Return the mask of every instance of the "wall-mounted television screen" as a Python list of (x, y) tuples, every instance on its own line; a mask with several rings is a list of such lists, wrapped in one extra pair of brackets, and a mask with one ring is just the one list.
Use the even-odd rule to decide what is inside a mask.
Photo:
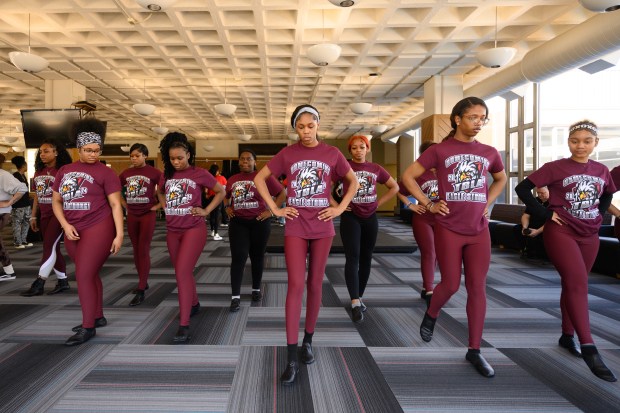
[(22, 122), (25, 144), (27, 148), (39, 148), (42, 142), (47, 139), (55, 139), (65, 144), (67, 148), (75, 147), (75, 141), (71, 140), (70, 135), (71, 128), (74, 122), (80, 119), (80, 109), (37, 109), (27, 110), (25, 109), (21, 111)]

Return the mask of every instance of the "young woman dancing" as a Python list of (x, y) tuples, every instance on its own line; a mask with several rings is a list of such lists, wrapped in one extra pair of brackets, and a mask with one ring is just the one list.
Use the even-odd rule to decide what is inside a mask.
[(135, 295), (129, 305), (136, 306), (142, 303), (145, 298), (145, 292), (148, 287), (148, 278), (151, 266), (150, 253), (150, 247), (156, 223), (156, 212), (160, 207), (156, 189), (162, 175), (161, 171), (147, 164), (148, 148), (140, 143), (134, 143), (130, 149), (130, 160), (132, 167), (123, 171), (119, 177), (121, 185), (125, 188), (125, 199), (123, 205), (127, 211), (127, 230), (133, 247), (134, 261), (138, 274), (139, 281), (137, 288), (133, 291)]
[[(240, 310), (240, 294), (244, 268), (249, 255), (251, 261), (252, 275), (252, 301), (257, 302), (262, 300), (261, 285), (264, 263), (264, 256), (271, 229), (271, 219), (273, 215), (259, 195), (253, 182), (257, 173), (255, 169), (256, 159), (255, 153), (250, 150), (243, 150), (239, 156), (239, 163), (240, 173), (233, 175), (228, 179), (226, 187), (226, 199), (230, 201), (225, 213), (230, 217), (229, 232), (231, 255), (231, 280), (232, 296), (230, 308), (231, 313)], [(278, 206), (285, 201), (286, 193), (282, 185), (271, 175), (267, 180), (267, 187), (271, 196), (276, 197), (275, 201)]]
[(63, 166), (71, 163), (72, 159), (62, 143), (51, 140), (47, 140), (42, 143), (37, 153), (35, 161), (35, 173), (34, 177), (35, 191), (30, 224), (32, 230), (36, 232), (41, 231), (43, 242), (43, 252), (38, 276), (28, 290), (24, 291), (20, 295), (28, 297), (42, 295), (44, 291), (44, 285), (53, 270), (57, 278), (57, 285), (48, 294), (56, 294), (71, 289), (66, 274), (66, 262), (60, 250), (60, 244), (63, 234), (62, 227), (52, 209), (52, 190), (58, 170)]
[(121, 249), (124, 232), (119, 179), (114, 172), (99, 161), (105, 133), (105, 124), (93, 118), (89, 118), (78, 121), (73, 129), (80, 160), (58, 169), (53, 187), (52, 209), (65, 233), (65, 246), (69, 255), (74, 262), (79, 298), (82, 310), (82, 324), (73, 328), (74, 334), (64, 344), (70, 346), (82, 344), (96, 335), (96, 327), (104, 327), (107, 323), (103, 311), (103, 289), (99, 272), (110, 253), (115, 254)]
[[(281, 377), (282, 384), (293, 384), (299, 371), (297, 353), (299, 328), (306, 271), (306, 258), (308, 257), (307, 303), (305, 325), (305, 332), (301, 353), (302, 363), (309, 364), (315, 362), (311, 344), (321, 302), (323, 277), (328, 256), (335, 232), (332, 220), (343, 213), (356, 192), (358, 187), (357, 179), (347, 161), (339, 150), (318, 140), (317, 133), (320, 123), (319, 111), (311, 105), (301, 105), (296, 108), (291, 117), (291, 125), (299, 136), (299, 142), (283, 149), (270, 160), (268, 164), (259, 171), (254, 182), (259, 193), (274, 215), (285, 217), (289, 220), (285, 227), (285, 257), (288, 273), (288, 287), (285, 307), (288, 356), (288, 365)], [(288, 182), (287, 193), (287, 206), (282, 208), (273, 201), (267, 187), (266, 181), (269, 176), (279, 176), (284, 173)], [(332, 183), (343, 178), (348, 181), (349, 187), (338, 207), (330, 207), (330, 196)]]
[[(562, 320), (562, 333), (558, 344), (577, 357), (582, 357), (592, 372), (601, 379), (612, 382), (617, 380), (612, 371), (606, 366), (596, 348), (590, 329), (588, 302), (588, 276), (596, 258), (600, 243), (598, 233), (602, 220), (602, 215), (609, 207), (616, 188), (608, 168), (604, 165), (588, 158), (598, 143), (598, 128), (592, 121), (584, 120), (570, 126), (568, 141), (571, 157), (549, 162), (545, 164), (517, 185), (515, 189), (519, 197), (536, 216), (546, 218), (543, 240), (548, 257), (560, 275), (562, 287), (560, 301)], [(549, 205), (546, 209), (537, 201), (531, 192), (533, 188), (547, 186), (549, 191)], [(581, 347), (581, 352), (573, 339), (576, 331)]]
[[(348, 140), (348, 149), (353, 158), (348, 162), (356, 176), (359, 183), (359, 187), (349, 206), (341, 216), (340, 223), (340, 233), (346, 257), (345, 268), (345, 278), (351, 301), (352, 313), (352, 321), (359, 323), (363, 320), (366, 307), (361, 301), (370, 275), (372, 256), (378, 233), (378, 220), (376, 214), (378, 208), (398, 193), (399, 186), (384, 168), (377, 164), (366, 161), (366, 157), (371, 147), (367, 137), (355, 135)], [(377, 184), (384, 184), (389, 190), (380, 197), (377, 197)], [(348, 187), (348, 182), (344, 182), (343, 190), (346, 194)]]
[[(435, 249), (434, 234), (435, 216), (422, 205), (418, 203), (414, 204), (406, 197), (410, 194), (403, 184), (399, 190), (398, 197), (406, 208), (413, 212), (411, 225), (414, 237), (420, 251), (421, 261), (421, 271), (423, 286), (421, 293), (421, 298), (425, 300), (428, 308), (433, 292), (435, 271), (437, 264), (437, 259)], [(415, 180), (427, 198), (433, 202), (439, 202), (439, 195), (437, 178), (435, 168), (430, 168)], [(426, 141), (421, 144), (419, 148), (420, 154), (424, 153), (428, 148), (436, 144), (431, 141)]]
[[(420, 327), (420, 333), (423, 340), (429, 342), (432, 338), (435, 323), (441, 309), (460, 286), (461, 266), (464, 266), (467, 301), (466, 307), (469, 332), (469, 347), (466, 358), (482, 376), (491, 377), (495, 374), (493, 369), (480, 353), (480, 347), (486, 311), (486, 277), (490, 263), (491, 247), (488, 226), (488, 209), (503, 190), (507, 180), (500, 155), (494, 147), (480, 143), (474, 138), (488, 121), (488, 108), (483, 100), (475, 97), (468, 97), (458, 102), (453, 108), (450, 118), (454, 136), (426, 150), (403, 174), (403, 182), (417, 200), (430, 212), (436, 214), (435, 234), (435, 246), (442, 246), (437, 256), (442, 278), (440, 283), (435, 287), (432, 299)], [(440, 201), (434, 202), (429, 199), (416, 183), (416, 179), (432, 168), (436, 169)], [(487, 187), (487, 173), (491, 174), (494, 183)]]
[[(206, 243), (207, 237), (207, 230), (204, 219), (214, 208), (218, 208), (225, 196), (225, 190), (210, 173), (203, 169), (194, 166), (195, 152), (183, 133), (173, 132), (164, 137), (159, 145), (164, 165), (164, 173), (159, 183), (159, 192), (160, 202), (165, 209), (167, 228), (167, 245), (175, 271), (178, 289), (179, 311), (179, 328), (173, 339), (174, 344), (188, 343), (191, 337), (189, 329), (190, 317), (198, 313), (200, 308), (193, 271), (197, 261)], [(215, 194), (205, 209), (201, 208), (202, 194), (208, 189), (212, 189)]]

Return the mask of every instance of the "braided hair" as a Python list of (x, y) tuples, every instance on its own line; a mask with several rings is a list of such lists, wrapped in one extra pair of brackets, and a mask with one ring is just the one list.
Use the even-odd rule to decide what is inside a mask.
[(169, 180), (174, 175), (175, 169), (170, 161), (169, 152), (171, 149), (178, 148), (184, 149), (189, 155), (188, 163), (193, 166), (195, 157), (195, 151), (188, 141), (186, 135), (178, 132), (169, 132), (162, 140), (159, 146), (164, 164), (164, 177)]
[[(51, 139), (46, 139), (41, 143), (41, 147), (46, 144), (51, 146), (55, 149), (57, 153), (56, 162), (55, 168), (58, 169), (63, 166), (69, 164), (73, 162), (71, 157), (63, 143), (57, 140)], [(41, 159), (40, 154), (40, 148), (37, 152), (35, 160), (35, 171), (39, 172), (39, 171), (43, 170), (46, 166)]]

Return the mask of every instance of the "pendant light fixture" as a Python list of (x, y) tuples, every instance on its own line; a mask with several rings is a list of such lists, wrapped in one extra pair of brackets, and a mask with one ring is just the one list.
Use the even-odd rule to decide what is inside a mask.
[[(156, 108), (154, 105), (146, 103), (139, 103), (133, 105), (133, 110), (137, 113), (143, 116), (148, 116), (152, 114), (155, 110)], [(143, 88), (144, 97), (146, 100), (146, 86), (145, 88), (146, 79), (144, 79)]]
[(148, 10), (154, 12), (164, 11), (165, 10), (174, 4), (178, 0), (137, 0), (138, 4)]
[(165, 135), (168, 131), (169, 129), (166, 127), (162, 127), (162, 111), (160, 108), (160, 122), (158, 127), (152, 127), (151, 130), (157, 134), (160, 135)]
[(127, 144), (128, 145), (124, 145), (120, 146), (121, 151), (126, 152), (124, 153), (128, 153), (131, 148), (131, 146)]
[(620, 0), (579, 0), (579, 3), (585, 8), (591, 11), (600, 13), (605, 12), (610, 12), (615, 11), (620, 9)]
[(327, 66), (335, 62), (339, 57), (342, 50), (340, 46), (332, 43), (325, 43), (325, 22), (324, 9), (322, 10), (323, 24), (322, 34), (323, 38), (323, 43), (322, 43), (309, 47), (306, 52), (307, 58), (314, 64), (318, 66)]
[[(354, 113), (358, 115), (362, 115), (366, 113), (371, 110), (372, 106), (372, 104), (367, 102), (356, 102), (350, 104), (350, 108)], [(362, 96), (362, 76), (360, 76), (360, 99)]]
[(227, 84), (227, 80), (225, 77), (224, 98), (224, 103), (215, 105), (214, 108), (217, 113), (224, 116), (230, 116), (236, 112), (237, 106), (232, 104), (228, 104), (226, 101)]
[(252, 136), (251, 134), (246, 134), (245, 133), (237, 135), (237, 138), (242, 141), (247, 141), (251, 140)]
[(477, 53), (477, 59), (480, 64), (486, 67), (493, 68), (498, 68), (507, 64), (515, 55), (517, 51), (514, 47), (497, 47), (498, 18), (498, 7), (496, 7), (495, 20), (495, 36), (494, 47)]
[(23, 71), (31, 73), (36, 73), (48, 68), (49, 62), (45, 58), (31, 53), (31, 27), (30, 14), (28, 14), (28, 52), (15, 51), (9, 53), (9, 59), (14, 66)]
[(381, 112), (379, 107), (377, 118), (377, 124), (372, 126), (371, 128), (372, 132), (379, 134), (381, 134), (385, 132), (388, 128), (388, 126), (380, 123)]

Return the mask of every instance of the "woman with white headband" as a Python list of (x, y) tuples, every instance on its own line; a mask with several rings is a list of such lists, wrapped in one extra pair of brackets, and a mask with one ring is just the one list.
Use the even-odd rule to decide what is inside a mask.
[(79, 156), (79, 160), (58, 169), (53, 188), (52, 206), (54, 213), (65, 233), (65, 246), (69, 255), (75, 264), (75, 271), (82, 314), (82, 324), (72, 328), (75, 333), (64, 344), (70, 346), (82, 344), (96, 335), (95, 327), (104, 327), (108, 322), (103, 314), (103, 289), (99, 272), (110, 253), (115, 254), (120, 250), (123, 239), (123, 215), (121, 203), (121, 186), (118, 178), (112, 170), (99, 161), (105, 133), (105, 124), (95, 119), (89, 118), (77, 122), (73, 131)]
[[(598, 144), (597, 127), (592, 121), (584, 120), (570, 126), (568, 141), (571, 157), (546, 163), (516, 186), (515, 191), (519, 197), (533, 213), (542, 218), (546, 218), (544, 243), (547, 254), (560, 275), (562, 287), (560, 301), (562, 320), (562, 333), (558, 344), (575, 356), (583, 359), (594, 374), (601, 379), (612, 382), (617, 380), (612, 371), (606, 366), (596, 348), (591, 334), (588, 310), (588, 275), (595, 261), (600, 243), (598, 233), (602, 220), (602, 215), (610, 206), (613, 194), (616, 190), (610, 172), (606, 166), (588, 158)], [(531, 192), (533, 188), (547, 186), (549, 190), (549, 205), (547, 209), (538, 203)], [(574, 341), (574, 332), (578, 334), (581, 350)]]
[[(327, 259), (335, 232), (332, 220), (343, 213), (358, 189), (358, 183), (354, 173), (344, 156), (339, 150), (318, 140), (317, 133), (320, 123), (319, 112), (312, 105), (301, 105), (296, 108), (291, 117), (291, 125), (299, 137), (299, 142), (283, 149), (270, 160), (268, 164), (259, 171), (254, 180), (257, 190), (273, 214), (279, 217), (285, 217), (288, 221), (285, 227), (285, 256), (288, 273), (288, 287), (285, 307), (288, 356), (287, 367), (281, 377), (282, 384), (293, 384), (299, 371), (297, 355), (298, 338), (306, 271), (306, 257), (308, 261), (308, 269), (305, 332), (301, 352), (301, 361), (305, 364), (312, 364), (314, 360), (311, 344), (321, 302), (323, 278)], [(287, 206), (282, 208), (272, 200), (266, 182), (270, 175), (276, 176), (287, 175)], [(343, 178), (349, 183), (348, 189), (340, 203), (330, 207), (331, 184)]]

